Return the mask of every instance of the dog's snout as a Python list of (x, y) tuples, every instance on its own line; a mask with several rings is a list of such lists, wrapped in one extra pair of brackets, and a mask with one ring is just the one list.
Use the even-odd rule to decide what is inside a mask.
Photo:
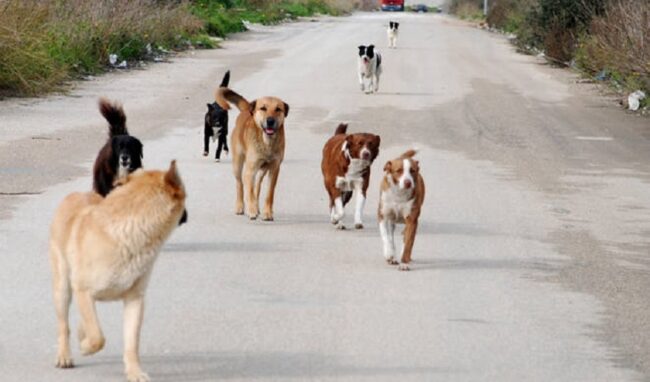
[(272, 117), (268, 117), (266, 122), (267, 126), (268, 127), (272, 128), (275, 127), (276, 123), (276, 119)]
[(410, 189), (413, 185), (411, 180), (410, 179), (406, 179), (404, 182), (404, 186), (406, 189)]
[(124, 154), (123, 154), (121, 155), (120, 156), (120, 160), (125, 163), (129, 161), (129, 159), (130, 159), (128, 155)]
[(363, 151), (361, 155), (363, 160), (369, 160), (370, 158), (370, 152), (366, 151)]

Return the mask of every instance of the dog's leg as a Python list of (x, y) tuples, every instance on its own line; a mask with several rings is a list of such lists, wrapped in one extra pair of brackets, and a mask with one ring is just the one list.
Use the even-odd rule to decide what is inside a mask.
[(259, 200), (255, 194), (255, 178), (258, 171), (255, 164), (249, 162), (245, 164), (243, 178), (243, 182), (245, 190), (246, 197), (246, 201), (247, 213), (250, 219), (254, 220), (258, 217), (259, 213)]
[(417, 229), (417, 218), (407, 217), (405, 220), (405, 227), (403, 235), (404, 246), (403, 247), (401, 260), (399, 266), (399, 270), (405, 271), (409, 269), (409, 264), (411, 260), (411, 255)]
[(373, 91), (374, 93), (378, 92), (379, 86), (380, 74), (377, 70), (373, 76), (373, 82), (374, 86)]
[(345, 225), (343, 224), (344, 212), (344, 208), (342, 198), (340, 194), (336, 196), (334, 200), (334, 204), (335, 212), (332, 217), (332, 223), (336, 225), (338, 230), (339, 229), (343, 230), (345, 229)]
[(220, 136), (218, 139), (217, 148), (215, 154), (215, 161), (220, 161), (220, 157), (223, 146), (223, 142), (224, 142), (223, 138)]
[(144, 297), (139, 293), (135, 293), (128, 295), (124, 300), (124, 357), (125, 373), (129, 382), (145, 382), (149, 381), (149, 377), (141, 369), (139, 355), (139, 344), (141, 327), (143, 315), (144, 301)]
[(356, 229), (363, 229), (362, 216), (366, 198), (365, 197), (365, 192), (362, 188), (363, 184), (358, 182), (355, 186), (356, 202), (354, 220)]
[(363, 73), (360, 71), (359, 70), (358, 77), (361, 91), (365, 91), (364, 80)]
[(236, 181), (236, 202), (235, 213), (238, 215), (244, 215), (244, 192), (243, 187), (242, 176), (244, 161), (244, 157), (236, 151), (232, 158), (233, 162), (233, 171)]
[(69, 337), (70, 333), (69, 326), (69, 310), (71, 298), (71, 291), (68, 270), (65, 262), (56, 249), (51, 247), (50, 250), (50, 256), (53, 273), (53, 290), (55, 307), (57, 318), (58, 340), (58, 347), (56, 365), (57, 368), (70, 368), (74, 366), (71, 355)]
[(210, 137), (208, 131), (209, 126), (206, 126), (204, 130), (204, 149), (203, 156), (207, 156), (209, 153), (209, 143)]
[(273, 214), (274, 194), (278, 179), (280, 171), (280, 163), (276, 163), (270, 170), (270, 175), (268, 188), (267, 195), (265, 202), (263, 220), (268, 221), (274, 221)]
[(394, 226), (393, 222), (385, 217), (379, 223), (379, 227), (382, 239), (384, 256), (388, 264), (393, 265), (397, 265), (397, 261), (395, 259), (395, 249), (393, 240)]
[(76, 290), (74, 292), (74, 296), (77, 302), (81, 319), (79, 330), (79, 337), (81, 350), (84, 355), (91, 355), (101, 350), (104, 346), (105, 340), (98, 321), (94, 301), (89, 292)]
[(268, 169), (264, 169), (259, 171), (255, 181), (256, 182), (255, 187), (255, 199), (259, 200), (260, 195), (261, 191), (261, 187), (264, 179), (268, 172)]

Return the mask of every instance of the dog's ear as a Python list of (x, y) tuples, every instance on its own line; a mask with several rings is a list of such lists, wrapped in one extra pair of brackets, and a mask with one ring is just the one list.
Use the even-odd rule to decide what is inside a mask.
[(176, 160), (172, 160), (169, 168), (164, 177), (166, 184), (170, 185), (175, 189), (183, 189), (183, 184), (177, 169)]
[(249, 105), (250, 107), (250, 113), (253, 114), (254, 114), (256, 107), (257, 100), (252, 100), (254, 101), (251, 101)]
[(213, 109), (213, 105), (211, 103), (207, 103), (208, 110), (212, 110)]
[(398, 29), (399, 28), (399, 24), (400, 23), (396, 22), (394, 24), (395, 29)]
[(366, 48), (364, 45), (359, 45), (358, 47), (360, 56), (362, 54), (363, 54)]
[(385, 163), (384, 170), (385, 172), (389, 172), (390, 173), (392, 169), (392, 163), (393, 162), (389, 161)]
[(289, 112), (289, 106), (285, 101), (284, 104), (284, 111), (285, 117), (287, 117)]

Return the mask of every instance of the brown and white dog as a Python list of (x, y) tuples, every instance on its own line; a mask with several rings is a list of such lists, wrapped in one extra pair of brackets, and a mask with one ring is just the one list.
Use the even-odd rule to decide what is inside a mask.
[[(384, 255), (388, 263), (392, 265), (399, 265), (398, 270), (408, 270), (422, 204), (425, 196), (425, 187), (423, 179), (419, 172), (419, 162), (413, 159), (416, 150), (409, 150), (397, 158), (387, 162), (384, 168), (384, 176), (381, 183), (378, 216), (379, 226), (383, 243)], [(396, 223), (405, 223), (404, 242), (400, 263), (396, 262), (395, 255), (394, 231)]]
[(356, 192), (356, 204), (354, 220), (356, 229), (363, 229), (362, 214), (366, 198), (366, 192), (369, 182), (371, 165), (379, 153), (380, 139), (378, 135), (366, 133), (347, 134), (347, 124), (340, 124), (335, 131), (335, 135), (328, 140), (324, 147), (321, 167), (324, 179), (324, 183), (330, 199), (330, 221), (340, 229), (346, 229), (343, 223), (344, 207)]
[[(289, 111), (289, 105), (277, 97), (263, 97), (250, 102), (229, 88), (222, 87), (217, 90), (216, 99), (219, 104), (224, 104), (228, 101), (236, 105), (240, 111), (232, 137), (231, 146), (234, 175), (236, 179), (237, 196), (235, 210), (236, 214), (243, 214), (246, 206), (247, 214), (252, 221), (259, 216), (259, 199), (262, 181), (269, 172), (269, 184), (262, 218), (266, 221), (273, 221), (273, 210), (274, 194), (285, 149), (285, 140), (284, 123)], [(244, 187), (246, 191), (246, 202), (244, 205)]]

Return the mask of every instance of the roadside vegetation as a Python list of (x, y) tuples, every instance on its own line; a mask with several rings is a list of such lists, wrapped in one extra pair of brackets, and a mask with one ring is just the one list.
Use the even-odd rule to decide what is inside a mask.
[[(650, 96), (650, 1), (646, 0), (491, 0), (487, 21), (490, 26), (514, 35), (516, 44), (524, 51), (531, 53), (542, 53), (550, 60), (555, 63), (574, 67), (593, 78), (609, 82), (622, 93), (640, 89)], [(466, 12), (462, 9), (481, 9), (482, 0), (452, 0), (452, 5), (456, 4), (455, 12)], [(649, 97), (642, 101), (647, 105)]]
[(187, 1), (165, 0), (0, 0), (0, 96), (32, 96), (59, 90), (69, 80), (107, 71), (112, 57), (116, 63), (153, 59), (171, 50), (180, 50), (192, 47), (215, 47), (213, 36), (223, 37), (228, 34), (245, 30), (244, 21), (267, 24), (273, 24), (289, 19), (317, 14), (340, 15), (353, 9), (354, 3), (347, 0), (201, 0)]

